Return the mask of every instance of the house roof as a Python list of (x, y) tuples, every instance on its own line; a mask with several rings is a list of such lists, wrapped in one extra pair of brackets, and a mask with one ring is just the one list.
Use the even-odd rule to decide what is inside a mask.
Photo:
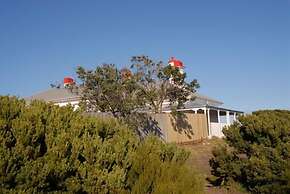
[(198, 93), (193, 93), (195, 94), (191, 94), (193, 95), (189, 97), (193, 97), (196, 99), (193, 101), (188, 101), (190, 102), (188, 103), (193, 102), (198, 105), (206, 105), (219, 106), (223, 104), (224, 103), (220, 101), (209, 97), (204, 95), (202, 95)]
[[(47, 102), (51, 102), (55, 103), (66, 102), (76, 101), (81, 99), (80, 92), (79, 90), (72, 90), (64, 88), (50, 88), (50, 89), (37, 93), (29, 97), (23, 98), (27, 101), (36, 100), (43, 100)], [(223, 104), (223, 102), (214, 99), (197, 93), (193, 93), (191, 97), (195, 97), (194, 101), (189, 101), (185, 103), (185, 107), (198, 107), (207, 105), (212, 106), (219, 106)]]
[(29, 97), (23, 98), (27, 101), (36, 100), (43, 100), (47, 102), (52, 102), (56, 103), (63, 102), (68, 102), (78, 100), (80, 99), (80, 97), (77, 91), (72, 91), (68, 89), (64, 88), (52, 88), (35, 94)]
[[(182, 110), (183, 109), (188, 109), (204, 107), (210, 106), (214, 107), (218, 107), (222, 105), (223, 103), (217, 100), (215, 100), (206, 96), (195, 93), (196, 94), (193, 94), (195, 98), (193, 99), (195, 100), (190, 100), (184, 103)], [(171, 110), (171, 106), (170, 103), (167, 103), (162, 106), (163, 111), (169, 111)]]

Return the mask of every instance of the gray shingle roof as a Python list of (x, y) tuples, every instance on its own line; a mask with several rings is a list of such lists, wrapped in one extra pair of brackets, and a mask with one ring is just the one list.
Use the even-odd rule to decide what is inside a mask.
[(218, 106), (223, 104), (223, 102), (216, 100), (212, 98), (208, 97), (207, 96), (196, 93), (195, 93), (191, 96), (195, 97), (195, 101), (194, 99), (195, 104), (201, 105), (199, 104), (206, 105)]
[[(47, 102), (52, 102), (56, 103), (63, 102), (68, 102), (78, 100), (81, 98), (78, 92), (76, 91), (71, 92), (71, 90), (64, 88), (52, 88), (38, 93), (29, 97), (28, 97), (24, 99), (28, 101), (35, 100), (43, 100)], [(206, 105), (213, 106), (219, 106), (223, 104), (222, 102), (197, 93), (196, 93), (192, 95), (196, 98), (195, 99), (194, 101), (189, 101), (185, 103), (185, 107), (198, 107)]]
[(29, 97), (23, 99), (27, 100), (25, 101), (38, 100), (43, 100), (47, 102), (67, 102), (81, 99), (77, 92), (72, 92), (68, 89), (64, 88), (52, 88), (35, 94)]

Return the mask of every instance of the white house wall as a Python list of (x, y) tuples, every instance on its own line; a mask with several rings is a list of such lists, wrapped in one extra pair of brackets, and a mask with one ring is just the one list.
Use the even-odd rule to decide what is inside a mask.
[(79, 104), (78, 106), (79, 102), (80, 101), (72, 101), (70, 102), (66, 102), (54, 103), (57, 105), (61, 107), (69, 105), (72, 105), (74, 108), (75, 111), (78, 107), (79, 109)]

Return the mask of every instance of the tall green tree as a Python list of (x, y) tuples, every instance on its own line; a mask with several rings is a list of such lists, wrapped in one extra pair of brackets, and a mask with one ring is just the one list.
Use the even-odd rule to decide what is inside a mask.
[(138, 84), (140, 87), (141, 93), (144, 97), (147, 105), (149, 105), (151, 110), (156, 113), (162, 113), (162, 106), (165, 101), (169, 102), (172, 108), (182, 108), (185, 101), (193, 99), (193, 95), (199, 87), (199, 85), (196, 79), (189, 82), (186, 81), (187, 74), (181, 72), (178, 68), (165, 64), (161, 61), (157, 62), (151, 59), (147, 56), (134, 56), (131, 60), (132, 63), (131, 68), (132, 71), (137, 78)]
[(87, 108), (87, 110), (106, 112), (110, 112), (116, 117), (131, 117), (133, 112), (135, 113), (141, 110), (149, 110), (156, 113), (162, 112), (162, 104), (167, 100), (174, 108), (181, 108), (184, 102), (192, 97), (193, 94), (199, 86), (196, 80), (190, 82), (186, 82), (186, 73), (180, 73), (179, 69), (166, 65), (161, 62), (155, 62), (147, 56), (136, 56), (131, 59), (132, 65), (127, 69), (119, 69), (114, 65), (105, 65), (97, 66), (95, 70), (86, 70), (82, 67), (78, 67), (77, 72), (78, 76), (81, 81), (82, 97), (84, 104)]
[(123, 71), (119, 69), (113, 64), (102, 64), (104, 65), (97, 66), (95, 70), (86, 70), (82, 67), (78, 67), (77, 70), (78, 77), (81, 81), (80, 89), (81, 91), (83, 105), (85, 106), (86, 110), (96, 112), (100, 111), (103, 112), (110, 112), (115, 117), (120, 118), (118, 117), (124, 118), (128, 117), (133, 112), (145, 105), (145, 102), (142, 98), (137, 81), (134, 77), (125, 77)]

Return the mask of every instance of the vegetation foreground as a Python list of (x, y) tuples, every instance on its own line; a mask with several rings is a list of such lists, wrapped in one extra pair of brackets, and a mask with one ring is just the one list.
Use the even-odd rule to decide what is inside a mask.
[(154, 137), (150, 137), (141, 142), (125, 124), (119, 123), (116, 119), (88, 117), (78, 112), (72, 111), (72, 107), (60, 107), (36, 101), (28, 105), (22, 100), (12, 97), (0, 97), (0, 159), (0, 170), (1, 193), (46, 193), (50, 192), (87, 193), (202, 193), (203, 187), (201, 179), (190, 169), (185, 165), (189, 153), (173, 145), (166, 144)]
[(252, 193), (279, 194), (290, 193), (290, 111), (282, 110), (266, 110), (254, 112), (252, 115), (243, 116), (238, 119), (240, 120), (229, 127), (222, 130), (225, 135), (226, 144), (215, 149), (213, 152), (214, 157), (209, 161), (212, 168), (212, 174), (214, 175), (213, 182), (218, 185), (226, 185), (232, 182), (238, 183)]
[[(42, 102), (35, 101), (28, 105), (24, 101), (14, 97), (0, 96), (0, 182), (1, 186), (0, 193), (118, 193), (136, 193), (140, 194), (157, 193), (181, 193), (203, 193), (205, 188), (203, 183), (204, 175), (209, 174), (208, 161), (210, 154), (206, 154), (201, 162), (190, 162), (201, 156), (200, 151), (196, 150), (198, 146), (189, 151), (193, 154), (189, 160), (189, 152), (172, 144), (167, 144), (152, 136), (140, 140), (130, 127), (114, 118), (103, 118), (87, 116), (80, 112), (74, 111), (72, 107), (60, 107)], [(210, 183), (221, 186), (237, 184), (252, 193), (290, 193), (290, 111), (274, 110), (276, 111), (258, 111), (250, 115), (240, 117), (238, 122), (223, 130), (226, 140), (213, 150), (213, 156), (210, 160), (211, 174)]]

